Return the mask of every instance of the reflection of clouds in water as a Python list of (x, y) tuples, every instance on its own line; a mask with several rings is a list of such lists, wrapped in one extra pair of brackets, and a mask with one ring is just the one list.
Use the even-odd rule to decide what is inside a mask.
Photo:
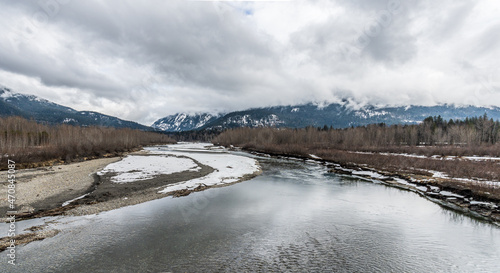
[(310, 183), (319, 179), (323, 179), (325, 174), (327, 173), (327, 167), (324, 166), (317, 162), (312, 161), (294, 160), (279, 159), (273, 160), (265, 159), (264, 162), (266, 163), (263, 167), (263, 169), (267, 175), (276, 178), (283, 178), (289, 180), (296, 180), (303, 183)]
[[(27, 262), (17, 269), (27, 272), (39, 272), (46, 268), (67, 272), (94, 271), (168, 271), (177, 272), (206, 271), (317, 272), (333, 271), (346, 272), (427, 272), (448, 271), (452, 268), (462, 272), (496, 271), (499, 258), (500, 229), (444, 209), (413, 193), (365, 182), (346, 184), (348, 178), (331, 175), (319, 179), (326, 166), (302, 163), (301, 161), (261, 160), (265, 173), (251, 180), (223, 188), (212, 189), (206, 192), (197, 192), (183, 198), (166, 198), (93, 216), (97, 220), (79, 224), (78, 232), (64, 232), (50, 240), (18, 248)], [(187, 223), (182, 216), (182, 208), (190, 208), (195, 204), (204, 204), (203, 209)]]

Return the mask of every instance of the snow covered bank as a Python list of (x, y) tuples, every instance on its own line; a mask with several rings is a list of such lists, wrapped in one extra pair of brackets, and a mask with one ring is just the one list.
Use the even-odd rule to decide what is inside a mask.
[(257, 161), (254, 159), (225, 152), (220, 148), (216, 147), (211, 144), (190, 143), (183, 143), (181, 144), (164, 146), (159, 148), (155, 147), (145, 149), (151, 154), (155, 154), (177, 156), (185, 156), (193, 159), (202, 164), (207, 165), (215, 169), (215, 171), (206, 176), (199, 178), (187, 181), (169, 185), (163, 189), (158, 193), (168, 193), (183, 190), (191, 190), (200, 186), (215, 186), (234, 183), (240, 181), (248, 176), (255, 175), (260, 172), (260, 167)]
[(401, 153), (374, 152), (348, 151), (351, 153), (358, 154), (373, 155), (380, 154), (378, 155), (393, 156), (401, 156), (415, 158), (429, 159), (440, 160), (460, 160), (481, 161), (500, 161), (500, 157), (480, 156), (456, 156), (446, 155), (448, 156), (436, 155), (429, 156), (415, 154)]
[(184, 158), (161, 156), (148, 156), (130, 155), (120, 161), (109, 165), (97, 174), (103, 176), (108, 173), (116, 173), (111, 179), (112, 182), (119, 183), (124, 183), (150, 179), (158, 175), (187, 171), (197, 171), (201, 168), (194, 161), (188, 158)]
[(446, 174), (442, 172), (430, 170), (423, 170), (429, 172), (433, 174), (433, 178), (436, 178), (449, 179), (462, 182), (466, 182), (478, 185), (489, 186), (493, 188), (500, 188), (500, 182), (498, 181), (490, 181), (483, 179), (477, 178), (473, 179), (465, 178), (451, 178)]
[(214, 146), (213, 144), (209, 143), (198, 143), (184, 142), (180, 142), (177, 144), (162, 146), (162, 150), (165, 150), (181, 152), (227, 152), (225, 148), (220, 146)]

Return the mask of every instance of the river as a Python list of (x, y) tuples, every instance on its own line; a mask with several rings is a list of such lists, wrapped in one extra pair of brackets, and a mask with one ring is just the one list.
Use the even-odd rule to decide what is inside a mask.
[(357, 178), (329, 174), (322, 164), (297, 160), (258, 157), (264, 173), (251, 180), (226, 187), (211, 189), (180, 198), (165, 198), (92, 216), (65, 218), (65, 230), (53, 238), (18, 247), (18, 266), (7, 266), (5, 254), (0, 258), (2, 272), (248, 272), (497, 272), (500, 267), (500, 228), (441, 207), (415, 194)]

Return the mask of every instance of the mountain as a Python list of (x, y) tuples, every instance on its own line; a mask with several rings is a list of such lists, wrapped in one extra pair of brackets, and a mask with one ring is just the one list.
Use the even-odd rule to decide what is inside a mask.
[(214, 115), (206, 113), (200, 114), (192, 114), (180, 113), (175, 115), (171, 115), (158, 120), (150, 126), (158, 130), (169, 132), (174, 132), (195, 130), (201, 128), (207, 124), (212, 122), (221, 116), (219, 115)]
[[(354, 126), (360, 126), (377, 123), (396, 124), (417, 124), (427, 117), (440, 115), (445, 119), (465, 119), (466, 117), (481, 116), (485, 114), (494, 119), (500, 119), (500, 107), (476, 107), (472, 106), (462, 107), (451, 105), (423, 106), (385, 107), (365, 106), (359, 109), (354, 109), (346, 100), (343, 103), (337, 103), (326, 105), (321, 107), (312, 103), (292, 106), (279, 106), (263, 108), (257, 108), (229, 113), (209, 121), (204, 126), (190, 127), (180, 127), (170, 119), (162, 119), (163, 128), (174, 128), (178, 131), (198, 129), (223, 129), (241, 127), (282, 127), (301, 128), (309, 126), (321, 127), (325, 125), (337, 128), (344, 128)], [(191, 120), (191, 116), (182, 114), (169, 117), (182, 117), (183, 124), (196, 124), (196, 120)]]
[(337, 128), (344, 128), (354, 126), (361, 126), (375, 123), (398, 124), (414, 124), (420, 122), (428, 116), (441, 116), (445, 119), (464, 119), (468, 117), (487, 115), (496, 120), (500, 119), (500, 107), (478, 107), (470, 106), (462, 107), (451, 105), (423, 106), (388, 107), (377, 107), (369, 105), (359, 108), (352, 107), (348, 101), (321, 106), (312, 103), (292, 106), (278, 106), (263, 108), (257, 108), (217, 115), (205, 113), (197, 114), (190, 114), (182, 113), (165, 117), (156, 121), (151, 127), (95, 112), (87, 111), (78, 111), (32, 95), (26, 95), (12, 92), (9, 88), (0, 86), (0, 116), (18, 116), (52, 124), (66, 124), (84, 126), (100, 126), (146, 130), (157, 130), (169, 132), (176, 132), (207, 129), (212, 130), (241, 127), (282, 127), (301, 128), (309, 126), (321, 127), (325, 125)]
[(52, 124), (66, 124), (84, 126), (100, 126), (120, 128), (127, 128), (145, 130), (152, 130), (152, 128), (131, 121), (127, 121), (114, 117), (91, 111), (77, 111), (71, 108), (60, 105), (38, 97), (33, 95), (26, 95), (12, 92), (9, 88), (4, 87), (0, 87), (0, 116), (20, 116), (29, 119), (33, 119), (40, 122), (46, 122)]

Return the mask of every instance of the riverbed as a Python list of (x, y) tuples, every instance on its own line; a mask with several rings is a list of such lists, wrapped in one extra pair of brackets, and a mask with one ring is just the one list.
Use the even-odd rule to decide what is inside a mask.
[(79, 217), (59, 217), (24, 221), (23, 225), (29, 225), (29, 221), (57, 221), (50, 225), (63, 231), (54, 237), (17, 248), (18, 266), (9, 266), (5, 255), (0, 256), (1, 272), (269, 272), (496, 272), (500, 266), (500, 228), (493, 225), (441, 207), (413, 193), (353, 177), (348, 177), (330, 173), (325, 166), (313, 161), (259, 157), (243, 153), (237, 154), (257, 158), (264, 173), (253, 179), (222, 188), (213, 188), (178, 198), (169, 197), (94, 215)]

